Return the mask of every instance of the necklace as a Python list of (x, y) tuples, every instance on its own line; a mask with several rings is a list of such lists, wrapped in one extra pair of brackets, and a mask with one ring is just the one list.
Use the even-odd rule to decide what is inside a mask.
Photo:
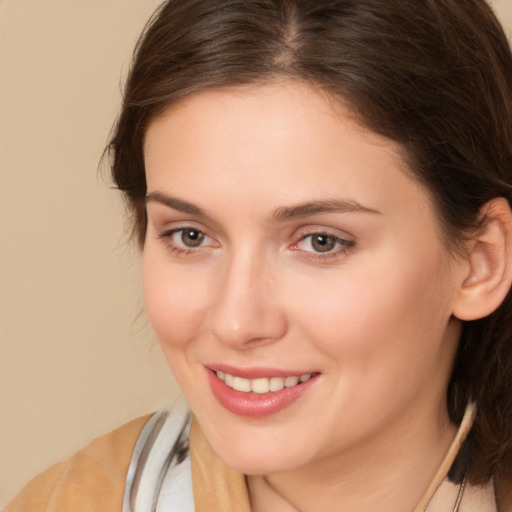
[(466, 481), (466, 475), (464, 475), (464, 477), (461, 483), (459, 490), (458, 496), (453, 509), (452, 512), (459, 512), (459, 510), (463, 495), (465, 487)]

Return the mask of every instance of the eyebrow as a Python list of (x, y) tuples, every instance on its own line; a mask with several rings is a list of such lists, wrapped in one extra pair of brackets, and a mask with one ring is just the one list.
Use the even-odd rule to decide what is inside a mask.
[(280, 222), (296, 218), (301, 218), (323, 213), (345, 213), (352, 212), (361, 213), (382, 214), (377, 210), (368, 208), (353, 200), (326, 199), (328, 200), (317, 200), (296, 205), (287, 207), (281, 207), (275, 210), (272, 216), (272, 222)]
[[(382, 214), (377, 210), (368, 208), (353, 200), (327, 199), (325, 200), (316, 200), (295, 205), (277, 208), (271, 215), (271, 222), (277, 223), (298, 218), (302, 218), (324, 213), (345, 213), (352, 212), (359, 213)], [(158, 192), (152, 192), (147, 194), (146, 199), (146, 204), (150, 202), (156, 202), (164, 205), (181, 212), (201, 217), (210, 217), (207, 213), (195, 204)]]
[(153, 192), (146, 195), (146, 204), (150, 202), (156, 202), (164, 205), (181, 212), (201, 217), (207, 217), (206, 213), (202, 209), (195, 205), (186, 201), (173, 197), (167, 195), (159, 192)]

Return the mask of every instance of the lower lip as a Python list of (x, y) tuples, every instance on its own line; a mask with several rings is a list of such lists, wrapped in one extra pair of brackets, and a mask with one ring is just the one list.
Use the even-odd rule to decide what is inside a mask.
[(228, 386), (218, 378), (214, 371), (208, 370), (208, 378), (214, 395), (221, 404), (223, 406), (232, 413), (242, 416), (256, 418), (262, 418), (276, 413), (288, 407), (306, 393), (317, 379), (318, 375), (315, 375), (305, 382), (279, 391), (265, 393), (261, 394), (255, 393), (248, 393), (235, 390)]

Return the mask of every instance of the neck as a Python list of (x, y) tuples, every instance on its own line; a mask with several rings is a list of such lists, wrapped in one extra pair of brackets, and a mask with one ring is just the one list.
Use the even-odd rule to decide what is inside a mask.
[(377, 510), (381, 512), (410, 512), (418, 502), (430, 483), (455, 437), (457, 428), (449, 422), (447, 412), (427, 410), (421, 413), (416, 411), (407, 418), (380, 431), (370, 439), (366, 439), (350, 449), (321, 458), (297, 469), (271, 475), (248, 477), (252, 512), (262, 512), (270, 510), (277, 512), (312, 512), (320, 510), (342, 512), (365, 512)]

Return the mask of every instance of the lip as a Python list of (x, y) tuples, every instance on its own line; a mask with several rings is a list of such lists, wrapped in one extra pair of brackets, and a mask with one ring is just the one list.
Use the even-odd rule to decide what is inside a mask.
[(235, 370), (223, 365), (215, 366), (215, 371), (213, 366), (206, 368), (210, 385), (214, 396), (223, 407), (234, 414), (241, 416), (253, 418), (261, 418), (275, 414), (291, 405), (305, 394), (316, 382), (320, 374), (316, 373), (306, 382), (278, 391), (261, 394), (237, 391), (228, 386), (218, 378), (215, 372), (220, 371), (245, 378), (252, 379), (256, 378), (285, 377), (293, 375), (300, 375), (300, 373), (291, 373), (283, 370), (279, 372), (269, 369), (247, 369), (243, 371), (239, 369)]

